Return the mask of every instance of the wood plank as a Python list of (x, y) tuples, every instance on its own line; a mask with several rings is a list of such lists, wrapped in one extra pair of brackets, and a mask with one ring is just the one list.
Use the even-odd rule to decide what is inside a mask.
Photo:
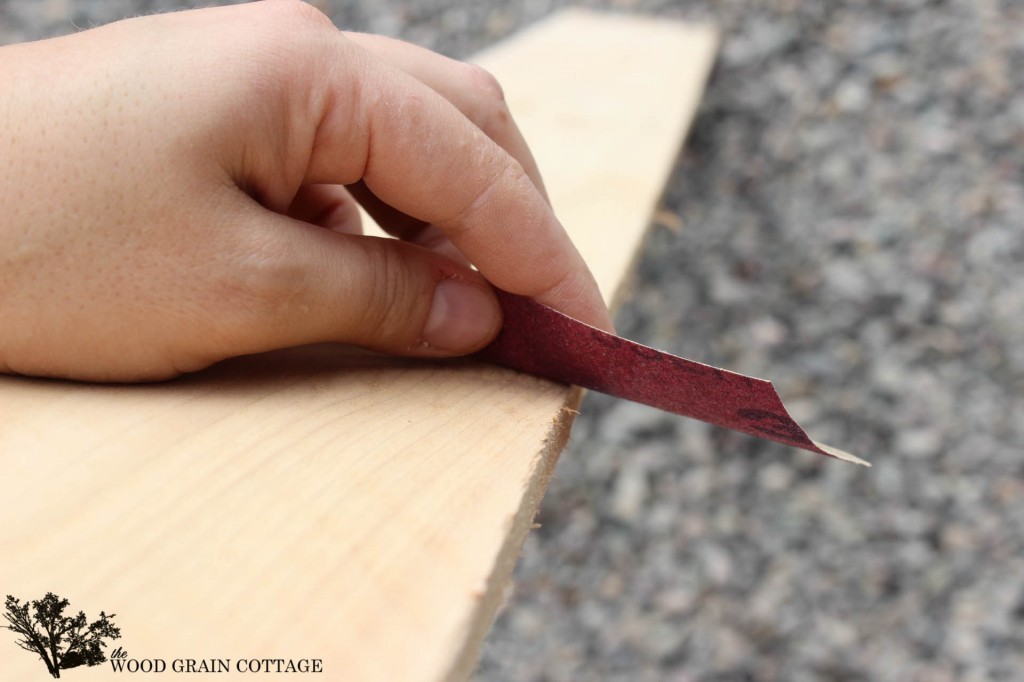
[[(471, 671), (570, 425), (579, 391), (470, 361), (430, 362), (381, 357), (353, 350), (318, 346), (232, 360), (195, 375), (159, 385), (110, 387), (0, 376), (0, 593), (35, 599), (50, 590), (70, 599), (73, 610), (114, 612), (124, 635), (117, 643), (133, 658), (215, 658), (321, 658), (327, 680), (461, 680)], [(630, 265), (703, 87), (717, 39), (711, 30), (681, 23), (565, 12), (483, 54), (478, 60), (497, 75), (545, 174), (553, 201), (608, 297), (614, 297)], [(13, 645), (14, 634), (0, 630), (0, 680), (44, 679), (44, 665)], [(67, 673), (80, 680), (114, 678), (107, 665)]]

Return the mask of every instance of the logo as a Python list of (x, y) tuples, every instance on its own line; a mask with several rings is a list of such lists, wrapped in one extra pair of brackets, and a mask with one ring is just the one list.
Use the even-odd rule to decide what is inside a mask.
[[(70, 601), (48, 591), (42, 599), (24, 602), (8, 594), (6, 598), (3, 616), (8, 624), (0, 627), (14, 632), (18, 637), (14, 644), (39, 657), (52, 677), (61, 678), (61, 671), (84, 665), (97, 666), (109, 660), (104, 650), (110, 640), (120, 639), (122, 631), (112, 622), (115, 616), (101, 611), (98, 619), (90, 622), (82, 610), (76, 615), (65, 615)], [(109, 655), (110, 668), (113, 673), (269, 673), (284, 674), (324, 672), (323, 658), (210, 658), (206, 659), (178, 658), (171, 660), (157, 657), (133, 658), (119, 645)]]
[(38, 656), (54, 678), (61, 678), (60, 671), (84, 665), (95, 666), (107, 661), (103, 648), (107, 645), (104, 640), (120, 639), (120, 630), (112, 621), (116, 614), (107, 614), (101, 611), (97, 620), (89, 622), (84, 612), (79, 611), (77, 615), (64, 615), (70, 601), (48, 591), (42, 599), (23, 602), (11, 595), (7, 595), (3, 615), (8, 624), (3, 627), (14, 632), (19, 638), (15, 643), (23, 649)]

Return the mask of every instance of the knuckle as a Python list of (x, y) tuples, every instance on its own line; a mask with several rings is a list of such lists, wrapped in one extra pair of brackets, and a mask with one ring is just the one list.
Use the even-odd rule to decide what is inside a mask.
[(269, 3), (268, 7), (287, 22), (292, 22), (298, 27), (307, 27), (320, 29), (328, 27), (333, 28), (333, 24), (329, 17), (316, 7), (303, 0), (275, 0), (275, 2)]
[(467, 64), (467, 81), (472, 91), (473, 110), (471, 116), (477, 126), (492, 138), (496, 132), (509, 126), (511, 122), (511, 114), (505, 98), (504, 90), (496, 77), (481, 66), (474, 64)]
[(337, 30), (329, 18), (321, 11), (309, 4), (300, 0), (273, 0), (267, 3), (256, 3), (251, 18), (251, 29), (242, 35), (240, 42), (235, 44), (236, 54), (244, 65), (258, 64), (259, 68), (250, 67), (246, 75), (250, 81), (276, 83), (284, 79), (295, 78), (296, 69), (303, 70), (314, 64), (322, 44), (333, 37)]
[(468, 63), (466, 65), (468, 73), (467, 79), (471, 85), (481, 98), (503, 103), (505, 99), (504, 91), (499, 81), (493, 74), (483, 67), (476, 64)]
[[(228, 34), (219, 48), (224, 53), (218, 69), (209, 71), (208, 79), (217, 79), (217, 85), (230, 93), (241, 95), (246, 104), (259, 100), (267, 104), (281, 100), (282, 87), (303, 83), (302, 75), (316, 65), (317, 56), (321, 51), (317, 47), (325, 41), (326, 27), (331, 25), (330, 20), (317, 9), (299, 0), (273, 0), (242, 6), (239, 11), (241, 30)], [(235, 117), (244, 120), (251, 118), (254, 112), (250, 110), (234, 112)]]
[(521, 164), (513, 158), (495, 152), (496, 156), (490, 163), (491, 169), (482, 180), (468, 190), (457, 209), (444, 219), (436, 222), (444, 226), (444, 231), (449, 238), (456, 240), (462, 239), (485, 224), (479, 217), (493, 214), (496, 208), (514, 205), (519, 214), (524, 216), (537, 210), (536, 202), (530, 201), (530, 195), (534, 192), (533, 185)]

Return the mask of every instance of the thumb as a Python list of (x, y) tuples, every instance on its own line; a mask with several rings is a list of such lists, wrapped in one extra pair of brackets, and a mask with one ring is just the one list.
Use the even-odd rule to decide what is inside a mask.
[(490, 343), (501, 327), (501, 311), (493, 290), (479, 273), (429, 250), (400, 240), (336, 233), (263, 210), (263, 228), (259, 231), (257, 255), (242, 259), (245, 285), (239, 288), (249, 305), (229, 306), (235, 333), (227, 336), (234, 348), (224, 349), (228, 356), (319, 342), (348, 343), (391, 354), (436, 357), (470, 354)]

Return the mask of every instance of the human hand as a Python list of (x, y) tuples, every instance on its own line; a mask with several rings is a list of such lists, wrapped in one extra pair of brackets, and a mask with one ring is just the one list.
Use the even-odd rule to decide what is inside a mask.
[[(0, 371), (91, 380), (154, 380), (202, 368), (227, 357), (319, 341), (345, 342), (399, 355), (442, 356), (470, 353), (489, 343), (500, 327), (500, 309), (485, 279), (508, 291), (530, 296), (595, 326), (611, 327), (593, 278), (548, 206), (534, 162), (488, 73), (412, 46), (373, 36), (342, 34), (317, 10), (293, 0), (272, 1), (132, 19), (63, 38), (0, 49)], [(362, 237), (354, 198), (363, 202), (395, 239)]]

